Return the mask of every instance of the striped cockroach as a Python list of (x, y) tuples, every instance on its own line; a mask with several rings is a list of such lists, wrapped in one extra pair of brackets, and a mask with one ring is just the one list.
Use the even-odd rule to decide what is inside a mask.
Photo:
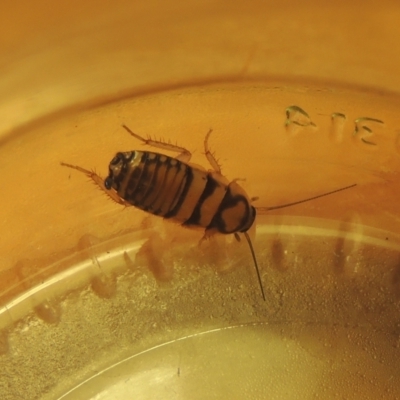
[[(239, 242), (239, 233), (243, 234), (249, 246), (255, 267), (263, 299), (265, 300), (265, 295), (254, 249), (250, 238), (247, 232), (254, 223), (256, 215), (256, 209), (251, 203), (257, 198), (250, 198), (236, 180), (230, 181), (222, 175), (221, 168), (214, 155), (209, 149), (208, 142), (212, 129), (208, 132), (204, 140), (204, 147), (205, 155), (212, 169), (208, 171), (200, 166), (190, 164), (191, 153), (185, 148), (161, 141), (146, 139), (133, 132), (127, 126), (121, 125), (125, 130), (144, 144), (156, 148), (179, 153), (175, 158), (163, 154), (147, 151), (138, 151), (118, 152), (111, 161), (109, 165), (109, 173), (105, 181), (94, 172), (80, 167), (62, 162), (61, 165), (75, 169), (85, 174), (90, 178), (116, 202), (126, 206), (134, 206), (145, 211), (179, 223), (183, 226), (191, 228), (204, 228), (204, 239), (216, 233), (225, 234), (233, 234)], [(350, 185), (336, 190), (303, 200), (274, 207), (261, 207), (262, 211), (268, 211), (286, 207), (323, 197), (354, 186)]]

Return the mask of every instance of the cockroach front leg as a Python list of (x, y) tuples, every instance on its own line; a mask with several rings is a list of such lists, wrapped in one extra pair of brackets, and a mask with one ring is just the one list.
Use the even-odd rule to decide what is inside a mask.
[(74, 169), (84, 174), (89, 178), (109, 197), (115, 202), (122, 205), (127, 206), (131, 206), (131, 204), (127, 203), (125, 200), (120, 197), (114, 189), (109, 190), (105, 187), (104, 183), (104, 179), (98, 175), (93, 171), (90, 171), (78, 166), (62, 162), (61, 161), (61, 165), (69, 168)]

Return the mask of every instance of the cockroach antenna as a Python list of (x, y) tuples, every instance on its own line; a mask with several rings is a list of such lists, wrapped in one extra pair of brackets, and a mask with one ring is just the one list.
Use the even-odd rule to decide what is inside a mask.
[(260, 273), (254, 249), (250, 238), (247, 232), (243, 232), (249, 246), (253, 259), (260, 287), (262, 295), (264, 301), (266, 301), (266, 299)]
[(280, 209), (285, 208), (296, 205), (314, 200), (342, 191), (355, 187), (358, 184), (354, 184), (338, 189), (319, 195), (315, 196), (302, 200), (277, 206), (269, 207), (257, 207), (256, 209), (259, 211), (268, 211)]
[[(268, 211), (285, 208), (297, 205), (303, 203), (318, 199), (335, 193), (355, 187), (358, 184), (354, 184), (338, 189), (305, 199), (294, 202), (288, 203), (283, 205), (270, 207), (257, 207), (256, 210), (259, 211)], [(246, 239), (248, 243), (253, 259), (262, 295), (264, 301), (266, 300), (258, 265), (254, 249), (250, 238), (247, 232), (243, 232)], [(238, 241), (240, 241), (239, 235), (235, 232), (235, 236)]]

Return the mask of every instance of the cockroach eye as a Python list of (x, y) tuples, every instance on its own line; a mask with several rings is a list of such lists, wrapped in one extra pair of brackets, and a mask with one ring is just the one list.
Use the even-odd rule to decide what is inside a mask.
[(118, 164), (121, 160), (122, 158), (123, 160), (123, 154), (121, 153), (117, 153), (115, 157), (111, 160), (110, 165), (114, 165)]
[(112, 188), (113, 180), (109, 175), (105, 180), (104, 183), (105, 188), (108, 190), (110, 190)]

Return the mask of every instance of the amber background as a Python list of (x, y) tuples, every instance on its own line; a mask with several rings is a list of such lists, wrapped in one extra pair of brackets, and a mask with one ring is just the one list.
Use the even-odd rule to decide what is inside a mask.
[(318, 80), (345, 83), (396, 92), (400, 90), (399, 66), (400, 56), (398, 49), (400, 11), (397, 1), (340, 1), (334, 2), (306, 1), (299, 3), (288, 1), (210, 1), (164, 2), (155, 0), (146, 2), (111, 1), (61, 2), (54, 4), (38, 0), (32, 8), (10, 1), (4, 1), (0, 27), (1, 53), (0, 108), (1, 114), (0, 131), (3, 136), (18, 131), (23, 126), (55, 112), (89, 103), (99, 103), (119, 95), (187, 82), (203, 81), (217, 78), (259, 76), (265, 77), (278, 76), (292, 79), (309, 77)]

